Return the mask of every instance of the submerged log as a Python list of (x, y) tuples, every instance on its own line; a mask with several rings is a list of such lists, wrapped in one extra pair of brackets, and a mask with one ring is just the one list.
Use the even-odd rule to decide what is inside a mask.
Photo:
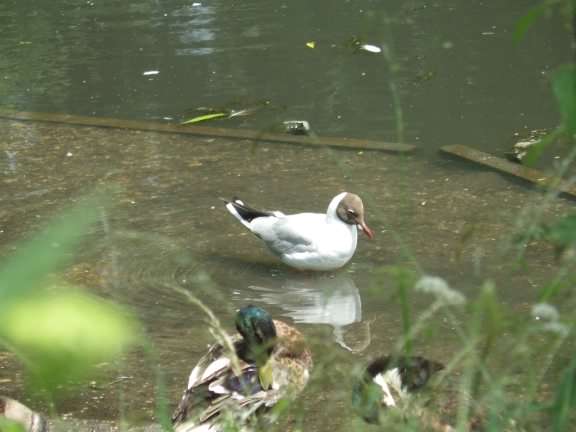
[(346, 149), (379, 151), (395, 153), (411, 153), (417, 148), (412, 144), (392, 143), (352, 138), (299, 136), (295, 135), (265, 132), (253, 130), (224, 128), (204, 126), (183, 126), (175, 123), (141, 120), (130, 120), (110, 118), (82, 116), (56, 113), (22, 112), (0, 110), (0, 118), (11, 120), (47, 122), (71, 125), (123, 129), (142, 130), (155, 132), (183, 134), (210, 137), (219, 137), (229, 139), (239, 139), (257, 141), (278, 142), (308, 146), (327, 147)]
[(511, 175), (539, 186), (556, 189), (562, 193), (569, 195), (576, 198), (576, 188), (575, 186), (559, 182), (557, 178), (544, 174), (542, 171), (519, 164), (463, 145), (449, 145), (441, 148), (441, 152), (466, 160), (471, 161), (486, 167), (496, 170), (505, 174)]

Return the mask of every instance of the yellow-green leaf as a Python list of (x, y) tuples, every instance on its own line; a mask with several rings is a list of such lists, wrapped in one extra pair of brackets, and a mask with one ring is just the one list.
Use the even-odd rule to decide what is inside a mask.
[(72, 288), (60, 288), (56, 290), (47, 290), (14, 302), (0, 317), (0, 339), (6, 342), (26, 363), (43, 385), (50, 388), (71, 380), (82, 378), (98, 363), (115, 359), (128, 347), (138, 341), (138, 333), (135, 320), (120, 308), (104, 300)]
[(20, 424), (10, 420), (5, 419), (0, 417), (0, 432), (25, 432), (25, 431), (24, 427)]
[(207, 114), (195, 117), (191, 119), (185, 121), (180, 124), (182, 125), (187, 125), (201, 122), (229, 116), (229, 113), (225, 113), (221, 112), (222, 113), (215, 113)]

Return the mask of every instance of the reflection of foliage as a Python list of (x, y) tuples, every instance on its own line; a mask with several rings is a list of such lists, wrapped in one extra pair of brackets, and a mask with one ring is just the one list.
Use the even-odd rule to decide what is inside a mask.
[(70, 260), (73, 248), (79, 243), (82, 234), (95, 219), (98, 213), (97, 201), (90, 199), (75, 207), (53, 222), (41, 233), (20, 247), (17, 253), (5, 261), (0, 270), (0, 342), (18, 355), (33, 375), (35, 385), (52, 391), (64, 383), (84, 377), (96, 363), (116, 358), (124, 348), (135, 341), (137, 333), (134, 320), (112, 304), (87, 294), (78, 289), (55, 282), (48, 283), (46, 277)]
[(543, 16), (551, 13), (557, 8), (564, 17), (568, 28), (574, 25), (573, 21), (576, 10), (576, 3), (572, 0), (544, 0), (530, 9), (516, 24), (515, 35), (516, 39), (521, 39), (536, 21)]

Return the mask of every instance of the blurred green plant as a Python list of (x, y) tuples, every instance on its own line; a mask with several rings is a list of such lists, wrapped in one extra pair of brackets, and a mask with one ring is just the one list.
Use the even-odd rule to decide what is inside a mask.
[(576, 133), (576, 64), (569, 64), (559, 67), (552, 76), (552, 88), (557, 101), (561, 117), (561, 122), (560, 127), (562, 131), (572, 136)]
[(561, 118), (560, 123), (557, 127), (535, 145), (531, 146), (524, 161), (525, 164), (530, 165), (535, 163), (545, 150), (552, 144), (560, 140), (574, 145), (576, 137), (576, 64), (566, 64), (559, 67), (552, 73), (550, 78), (552, 90), (555, 97)]
[[(539, 158), (547, 147), (560, 140), (575, 144), (576, 138), (576, 62), (559, 66), (550, 76), (551, 87), (555, 97), (561, 118), (560, 124), (549, 134), (543, 138), (535, 145), (531, 147), (524, 161), (528, 165), (534, 164)], [(574, 38), (572, 43), (576, 45), (576, 0), (544, 0), (532, 8), (522, 17), (517, 21), (514, 36), (517, 41), (522, 40), (528, 31), (538, 19), (557, 11), (565, 18), (566, 24)]]
[(555, 398), (553, 403), (549, 410), (549, 413), (552, 420), (553, 432), (560, 432), (572, 430), (573, 426), (570, 422), (571, 414), (576, 406), (576, 357), (571, 363), (562, 376), (559, 384), (555, 393)]
[(43, 231), (17, 248), (17, 252), (5, 260), (0, 269), (0, 343), (16, 354), (29, 371), (33, 390), (47, 390), (52, 397), (58, 388), (65, 384), (83, 379), (92, 372), (95, 365), (118, 357), (122, 351), (139, 340), (137, 321), (125, 311), (109, 302), (89, 294), (80, 289), (53, 279), (52, 275), (73, 259), (73, 251), (80, 243), (89, 226), (96, 221), (101, 207), (104, 203), (102, 195), (94, 195), (53, 219)]
[(3, 432), (26, 432), (23, 427), (22, 425), (13, 421), (2, 418), (0, 418), (0, 431)]
[(536, 21), (544, 16), (552, 14), (554, 10), (559, 10), (561, 14), (565, 17), (568, 27), (574, 24), (571, 23), (576, 9), (576, 2), (573, 0), (544, 0), (531, 8), (517, 21), (514, 33), (514, 37), (518, 41), (522, 40), (529, 29), (534, 25)]

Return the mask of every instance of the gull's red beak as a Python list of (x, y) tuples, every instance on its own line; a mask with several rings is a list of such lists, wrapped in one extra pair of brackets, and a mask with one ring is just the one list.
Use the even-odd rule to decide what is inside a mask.
[(361, 221), (359, 225), (358, 226), (366, 235), (368, 238), (372, 239), (374, 238), (374, 234), (372, 230), (370, 229), (364, 221)]

